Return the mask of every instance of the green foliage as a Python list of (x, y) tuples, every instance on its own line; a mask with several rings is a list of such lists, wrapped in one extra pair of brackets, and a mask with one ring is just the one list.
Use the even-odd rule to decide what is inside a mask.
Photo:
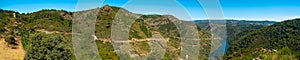
[(161, 30), (165, 30), (172, 29), (176, 28), (175, 24), (174, 24), (171, 22), (168, 23), (163, 25), (158, 28)]
[(16, 13), (14, 11), (2, 10), (1, 8), (0, 13), (0, 33), (1, 33), (5, 32), (5, 28), (4, 27), (11, 23), (10, 21), (13, 16), (13, 13)]
[(175, 60), (177, 56), (178, 57), (177, 55), (176, 57), (177, 54), (173, 52), (167, 51), (164, 56), (163, 59), (164, 60)]
[[(34, 21), (34, 22), (27, 25), (27, 27), (30, 27), (34, 29), (45, 29), (51, 31), (56, 31), (67, 32), (71, 32), (71, 24), (72, 26), (71, 20), (64, 20), (64, 22), (60, 23), (62, 22), (58, 22), (49, 20), (36, 20), (38, 21)], [(42, 23), (44, 24), (41, 24)]]
[(139, 33), (135, 30), (131, 30), (133, 31), (130, 31), (130, 37), (133, 38), (142, 39), (142, 37), (137, 34)]
[(292, 55), (292, 52), (289, 47), (285, 47), (281, 49), (277, 54), (282, 55)]
[(147, 37), (151, 37), (152, 36), (151, 33), (145, 25), (141, 25), (140, 27), (143, 32)]
[(293, 51), (300, 51), (300, 46), (298, 46), (300, 43), (299, 39), (300, 34), (296, 34), (299, 33), (300, 33), (300, 20), (296, 19), (297, 20), (291, 20), (279, 23), (266, 28), (265, 28), (251, 32), (248, 34), (242, 37), (238, 40), (232, 44), (232, 48), (237, 49), (249, 48), (253, 48), (262, 47), (270, 49), (280, 49), (286, 46), (290, 47), (294, 47), (290, 49)]
[(0, 22), (0, 33), (3, 34), (1, 33), (5, 32), (5, 28), (3, 27), (5, 27), (4, 23)]
[(5, 41), (12, 45), (18, 45), (17, 41), (15, 40), (14, 36), (10, 35), (5, 37)]
[[(71, 20), (73, 12), (69, 12), (58, 10), (44, 10), (32, 13), (24, 14), (20, 14), (16, 12), (10, 11), (0, 10), (0, 33), (6, 32), (2, 35), (10, 35), (15, 38), (20, 39), (23, 46), (26, 51), (26, 55), (25, 59), (28, 60), (71, 60), (75, 59), (72, 52), (71, 44), (71, 34), (67, 34), (72, 31), (72, 20)], [(169, 39), (167, 52), (163, 59), (177, 59), (179, 53), (180, 41), (178, 31), (175, 25), (165, 17), (161, 15), (145, 15), (140, 18), (134, 24), (135, 26), (130, 29), (130, 37), (138, 39), (150, 38), (152, 35), (152, 31), (156, 32), (160, 32), (164, 38), (169, 38)], [(120, 9), (126, 11), (126, 10), (121, 8), (115, 7), (110, 7), (106, 8), (100, 8), (98, 19), (97, 17), (95, 28), (96, 28), (95, 35), (99, 38), (106, 39), (110, 40), (111, 28), (114, 18), (116, 14)], [(113, 46), (109, 42), (97, 41), (96, 40), (99, 52), (99, 53), (104, 60), (116, 59), (117, 60), (120, 58), (130, 58), (129, 54), (119, 54), (117, 55), (114, 51)], [(150, 52), (150, 48), (147, 41), (142, 41), (144, 42), (131, 43), (142, 51)], [(159, 23), (163, 22), (168, 24), (159, 25), (151, 27), (147, 24), (145, 24), (149, 22), (144, 22), (144, 19), (156, 19), (153, 23)], [(40, 29), (48, 31), (56, 31), (61, 33), (54, 34), (48, 33), (50, 34), (41, 33)], [(134, 17), (132, 12), (127, 12), (125, 13), (131, 16), (124, 15), (119, 19), (125, 19), (125, 21), (127, 17)], [(16, 13), (17, 17), (13, 19), (13, 13)], [(201, 35), (209, 36), (207, 32)], [(165, 20), (159, 20), (163, 18)], [(204, 31), (200, 31), (201, 33)], [(6, 27), (7, 29), (3, 28)], [(141, 14), (136, 14), (139, 15)]]
[(248, 49), (240, 50), (235, 53), (231, 55), (226, 55), (228, 56), (224, 58), (226, 59), (235, 60), (249, 60), (257, 58), (264, 60), (297, 60), (296, 56), (290, 52), (293, 52), (288, 48), (290, 47), (285, 47), (279, 50), (280, 51), (275, 50), (271, 50), (260, 48), (252, 49)]
[(5, 41), (9, 44), (10, 47), (14, 49), (17, 48), (18, 44), (19, 46), (18, 41), (13, 37), (15, 36), (10, 35), (5, 37)]
[[(287, 59), (290, 60), (296, 59), (294, 55), (290, 53), (299, 52), (300, 46), (299, 47), (300, 42), (300, 37), (299, 39), (300, 34), (297, 33), (300, 33), (300, 20), (298, 19), (293, 19), (295, 20), (290, 20), (278, 23), (271, 26), (267, 27), (257, 30), (251, 31), (241, 36), (231, 43), (229, 50), (229, 52), (227, 52), (227, 55), (235, 55), (237, 54), (243, 57), (243, 58), (240, 59), (248, 59), (255, 58), (259, 56), (268, 60), (268, 59), (272, 60), (275, 58), (280, 58), (280, 56), (282, 56), (281, 58)], [(252, 53), (254, 48), (258, 48), (273, 49), (280, 50), (279, 52), (270, 54), (268, 53), (256, 53), (254, 54)], [(293, 59), (288, 59), (288, 58), (292, 58)], [(228, 59), (228, 56), (227, 57)]]
[(144, 22), (144, 21), (140, 19), (137, 19), (132, 25), (131, 29), (130, 27), (131, 30), (129, 34), (130, 36), (130, 38), (138, 38), (136, 39), (150, 38), (152, 36), (151, 33), (151, 32), (147, 27), (149, 26), (145, 23)]
[(132, 48), (133, 49), (134, 49), (136, 53), (141, 55), (142, 54), (146, 54), (151, 52), (151, 50), (149, 44), (148, 45), (147, 41), (142, 41), (140, 42), (134, 42), (130, 43)]
[(118, 56), (117, 55), (114, 51), (114, 49), (112, 45), (110, 45), (112, 44), (107, 42), (105, 43), (102, 41), (98, 40), (96, 41), (98, 49), (100, 55), (103, 60), (109, 60), (110, 59), (115, 60), (119, 60)]
[(44, 10), (36, 12), (29, 14), (25, 15), (19, 19), (22, 21), (23, 21), (23, 22), (27, 28), (34, 29), (45, 29), (51, 31), (56, 31), (67, 32), (71, 32), (72, 26), (71, 28), (72, 24), (71, 15), (72, 13), (64, 11), (54, 10)]
[(285, 47), (283, 48), (277, 52), (273, 54), (266, 55), (262, 55), (263, 57), (263, 59), (268, 60), (276, 60), (274, 59), (283, 60), (296, 60), (300, 58), (296, 58), (296, 56), (292, 53), (292, 49), (291, 51), (289, 47)]
[(73, 52), (72, 54), (70, 40), (66, 40), (62, 35), (58, 34), (51, 34), (49, 35), (41, 33), (35, 33), (37, 34), (33, 34), (30, 41), (29, 46), (27, 47), (25, 60), (30, 60), (34, 59), (41, 60), (70, 60), (74, 59)]

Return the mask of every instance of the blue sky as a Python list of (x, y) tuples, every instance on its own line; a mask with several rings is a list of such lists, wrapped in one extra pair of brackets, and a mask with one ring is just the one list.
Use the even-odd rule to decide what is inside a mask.
[[(176, 12), (175, 16), (180, 18), (185, 19), (184, 17), (182, 18), (181, 16), (186, 16), (187, 14), (190, 18), (195, 20), (200, 19), (207, 19), (206, 13), (204, 11), (201, 5), (197, 0), (129, 0), (95, 0), (86, 0), (82, 1), (74, 0), (0, 0), (0, 7), (1, 9), (18, 11), (19, 12), (23, 13), (34, 12), (43, 9), (60, 9), (70, 11), (83, 10), (90, 9), (103, 6), (103, 5), (107, 4), (115, 6), (122, 7), (129, 10), (130, 11), (135, 13), (152, 14), (169, 14), (173, 15), (174, 12)], [(222, 8), (223, 14), (225, 19), (230, 19), (251, 20), (265, 20), (282, 21), (286, 19), (292, 19), (298, 17), (300, 17), (300, 7), (299, 0), (245, 0), (219, 0), (220, 3)], [(80, 7), (77, 5), (81, 5)]]

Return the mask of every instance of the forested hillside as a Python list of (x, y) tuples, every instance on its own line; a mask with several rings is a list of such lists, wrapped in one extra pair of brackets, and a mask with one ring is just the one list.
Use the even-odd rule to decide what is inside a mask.
[(235, 41), (233, 41), (229, 49), (229, 51), (228, 53), (230, 57), (228, 58), (245, 59), (257, 58), (272, 59), (279, 59), (279, 58), (283, 59), (294, 60), (299, 59), (299, 52), (300, 48), (299, 43), (300, 45), (300, 39), (299, 35), (300, 31), (299, 26), (300, 28), (300, 20), (298, 19), (292, 19), (294, 20), (289, 20), (274, 24), (275, 25), (270, 26), (257, 30), (250, 32), (243, 36), (242, 36)]
[[(226, 20), (226, 24), (227, 38), (228, 43), (231, 44), (231, 42), (235, 41), (236, 40), (242, 36), (247, 34), (252, 31), (260, 29), (265, 27), (270, 26), (276, 23), (277, 22), (271, 21), (258, 21), (242, 20)], [(210, 30), (209, 21), (210, 20), (196, 20), (195, 23), (196, 23), (203, 28), (209, 31)]]

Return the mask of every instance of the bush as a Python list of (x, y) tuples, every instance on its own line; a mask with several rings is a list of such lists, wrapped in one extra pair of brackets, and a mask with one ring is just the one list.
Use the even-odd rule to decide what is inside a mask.
[(17, 39), (16, 41), (14, 38), (14, 36), (10, 35), (9, 35), (5, 37), (5, 40), (8, 44), (13, 45), (18, 45)]
[(47, 35), (43, 33), (36, 33), (38, 34), (34, 34), (29, 43), (28, 47), (26, 51), (27, 54), (26, 55), (25, 60), (70, 60), (74, 59), (74, 56), (71, 51), (71, 46), (70, 41), (65, 39), (62, 35), (58, 34), (53, 34)]

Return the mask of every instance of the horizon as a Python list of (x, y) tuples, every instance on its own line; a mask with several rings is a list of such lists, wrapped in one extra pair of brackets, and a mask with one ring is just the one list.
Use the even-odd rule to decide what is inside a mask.
[[(108, 0), (97, 0), (99, 3), (95, 2), (91, 0), (83, 2), (78, 2), (78, 0), (70, 0), (66, 1), (54, 0), (37, 0), (34, 2), (29, 2), (33, 0), (24, 0), (20, 1), (10, 0), (4, 0), (0, 1), (0, 9), (7, 10), (12, 10), (21, 13), (28, 13), (35, 12), (39, 11), (43, 9), (48, 9), (63, 10), (73, 12), (84, 10), (92, 9), (101, 7), (105, 5), (120, 7), (130, 11), (131, 12), (141, 14), (151, 14), (168, 15), (172, 15), (174, 16), (173, 14), (167, 11), (155, 11), (163, 8), (167, 8), (176, 10), (177, 9), (181, 9), (183, 10), (174, 11), (180, 13), (184, 15), (184, 14), (188, 14), (190, 18), (186, 19), (185, 19), (180, 16), (175, 16), (176, 17), (182, 20), (204, 20), (208, 19), (208, 18), (200, 3), (196, 0), (187, 0), (189, 1), (181, 0), (177, 0), (178, 4), (181, 4), (179, 5), (169, 5), (173, 3), (165, 3), (170, 1), (169, 0), (165, 0), (159, 3), (154, 1), (150, 1), (145, 4), (145, 2), (141, 1), (134, 1), (122, 0), (118, 1)], [(243, 1), (233, 0), (219, 0), (220, 3), (222, 7), (221, 8), (223, 11), (224, 19), (243, 20), (249, 20), (264, 21), (266, 20), (279, 22), (287, 20), (299, 18), (300, 16), (300, 12), (296, 12), (300, 10), (300, 4), (295, 3), (297, 2), (296, 0), (280, 1), (276, 0), (276, 1), (271, 0), (253, 1), (247, 0)], [(77, 6), (79, 3), (86, 4), (86, 5), (91, 4), (101, 4), (98, 6), (90, 6), (82, 8), (78, 8)], [(148, 10), (152, 8), (145, 8), (145, 10), (137, 10), (143, 8), (146, 6), (147, 7), (156, 7), (151, 9), (154, 9), (152, 10)], [(176, 7), (174, 8), (168, 8), (170, 7)], [(100, 3), (101, 1), (104, 3)]]

